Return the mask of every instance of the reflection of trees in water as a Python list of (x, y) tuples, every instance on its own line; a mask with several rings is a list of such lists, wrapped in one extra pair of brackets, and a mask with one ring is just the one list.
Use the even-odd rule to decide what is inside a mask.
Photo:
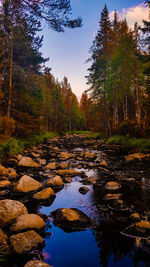
[[(114, 212), (108, 209), (103, 200), (103, 191), (100, 185), (99, 189), (98, 186), (94, 191), (92, 197), (93, 205), (96, 206), (99, 212), (99, 216), (101, 220), (93, 233), (95, 237), (96, 243), (100, 250), (99, 252), (100, 262), (103, 267), (110, 266), (115, 263), (122, 260), (123, 258), (128, 257), (126, 261), (127, 266), (130, 261), (132, 262), (132, 266), (143, 266), (145, 267), (150, 266), (150, 250), (147, 244), (143, 241), (139, 247), (136, 244), (136, 240), (122, 235), (120, 232), (128, 226), (129, 226), (131, 222), (129, 218), (129, 213)], [(124, 262), (125, 264), (125, 259)], [(128, 261), (129, 258), (129, 262)]]
[(95, 231), (95, 237), (97, 244), (100, 249), (100, 261), (103, 267), (107, 266), (111, 256), (113, 256), (115, 262), (122, 259), (130, 253), (130, 252), (133, 248), (134, 244), (134, 240), (133, 240), (121, 235), (120, 232), (121, 225), (117, 221), (113, 221), (109, 220), (111, 221), (102, 221), (99, 225)]

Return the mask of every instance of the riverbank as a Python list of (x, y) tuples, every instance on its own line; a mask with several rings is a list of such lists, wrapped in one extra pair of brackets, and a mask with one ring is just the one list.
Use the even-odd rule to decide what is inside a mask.
[[(100, 133), (95, 133), (88, 131), (73, 131), (69, 132), (64, 133), (66, 136), (77, 135), (83, 135), (85, 139), (102, 140), (107, 144), (118, 145), (122, 146), (123, 149), (127, 151), (138, 152), (148, 152), (150, 149), (150, 139), (142, 138), (131, 138), (118, 135), (115, 135), (111, 137), (108, 137)], [(28, 149), (36, 145), (41, 144), (52, 138), (59, 136), (61, 136), (57, 133), (53, 132), (42, 132), (41, 134), (33, 135), (29, 137), (26, 139), (21, 139), (11, 138), (6, 141), (2, 142), (0, 142), (0, 161), (5, 161), (6, 157), (12, 156), (18, 153), (22, 152), (26, 149)]]

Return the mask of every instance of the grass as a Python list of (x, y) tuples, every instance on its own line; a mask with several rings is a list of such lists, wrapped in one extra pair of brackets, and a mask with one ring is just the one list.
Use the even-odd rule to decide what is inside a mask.
[(8, 141), (0, 143), (0, 160), (4, 159), (9, 156), (17, 154), (23, 151), (24, 149), (29, 148), (35, 145), (40, 144), (44, 142), (49, 139), (53, 138), (57, 136), (57, 134), (53, 132), (42, 132), (41, 134), (37, 135), (32, 135), (30, 138), (26, 139), (22, 139), (10, 138)]
[(67, 135), (78, 134), (80, 135), (81, 134), (90, 134), (92, 132), (90, 131), (69, 131), (64, 133)]
[(10, 251), (5, 249), (6, 248), (3, 249), (2, 247), (0, 250), (0, 267), (2, 262), (3, 263), (7, 261), (7, 258), (10, 253)]
[(105, 135), (101, 133), (96, 133), (92, 132), (86, 136), (86, 139), (95, 139), (93, 140), (102, 139), (106, 139), (106, 136)]
[(142, 138), (130, 138), (118, 135), (115, 135), (111, 137), (107, 140), (107, 142), (105, 143), (110, 144), (117, 144), (121, 145), (125, 148), (128, 149), (132, 149), (139, 152), (145, 152), (150, 150), (150, 139)]
[(103, 135), (105, 134), (95, 132), (87, 131), (68, 131), (70, 132), (66, 132), (65, 134), (70, 135), (75, 134), (80, 135), (81, 134), (85, 134), (86, 135), (85, 139), (104, 139), (107, 137)]

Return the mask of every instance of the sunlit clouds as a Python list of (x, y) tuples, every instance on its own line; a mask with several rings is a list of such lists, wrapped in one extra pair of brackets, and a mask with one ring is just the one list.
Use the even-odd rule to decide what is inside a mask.
[[(129, 27), (133, 28), (136, 21), (139, 24), (137, 25), (142, 25), (142, 21), (144, 20), (148, 20), (149, 13), (148, 8), (144, 3), (137, 6), (134, 6), (129, 8), (125, 8), (121, 11), (123, 12), (118, 12), (120, 20), (121, 19), (125, 19), (125, 17), (128, 23)], [(110, 19), (113, 20), (114, 15), (114, 11), (110, 12)]]

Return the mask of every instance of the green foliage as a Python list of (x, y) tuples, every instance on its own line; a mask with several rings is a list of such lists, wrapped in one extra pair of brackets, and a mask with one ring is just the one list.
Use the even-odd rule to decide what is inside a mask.
[(25, 148), (29, 148), (33, 146), (44, 142), (47, 140), (55, 137), (59, 135), (58, 134), (53, 132), (42, 132), (41, 134), (37, 135), (33, 135), (29, 138), (25, 140), (19, 139), (11, 138), (7, 141), (2, 143), (0, 143), (0, 159), (6, 158), (8, 156), (14, 155), (19, 153), (23, 151)]
[(150, 150), (150, 139), (140, 138), (141, 139), (134, 138), (130, 138), (118, 135), (115, 135), (111, 137), (107, 140), (107, 144), (112, 144), (121, 145), (125, 148), (127, 149), (131, 149), (141, 152), (145, 152)]
[(1, 248), (0, 253), (0, 265), (1, 267), (1, 263), (8, 261), (7, 260), (7, 258), (10, 253), (10, 251), (5, 249)]
[(106, 137), (104, 134), (100, 133), (91, 133), (87, 135), (86, 138), (87, 139), (95, 139), (93, 140), (101, 139), (105, 139)]

